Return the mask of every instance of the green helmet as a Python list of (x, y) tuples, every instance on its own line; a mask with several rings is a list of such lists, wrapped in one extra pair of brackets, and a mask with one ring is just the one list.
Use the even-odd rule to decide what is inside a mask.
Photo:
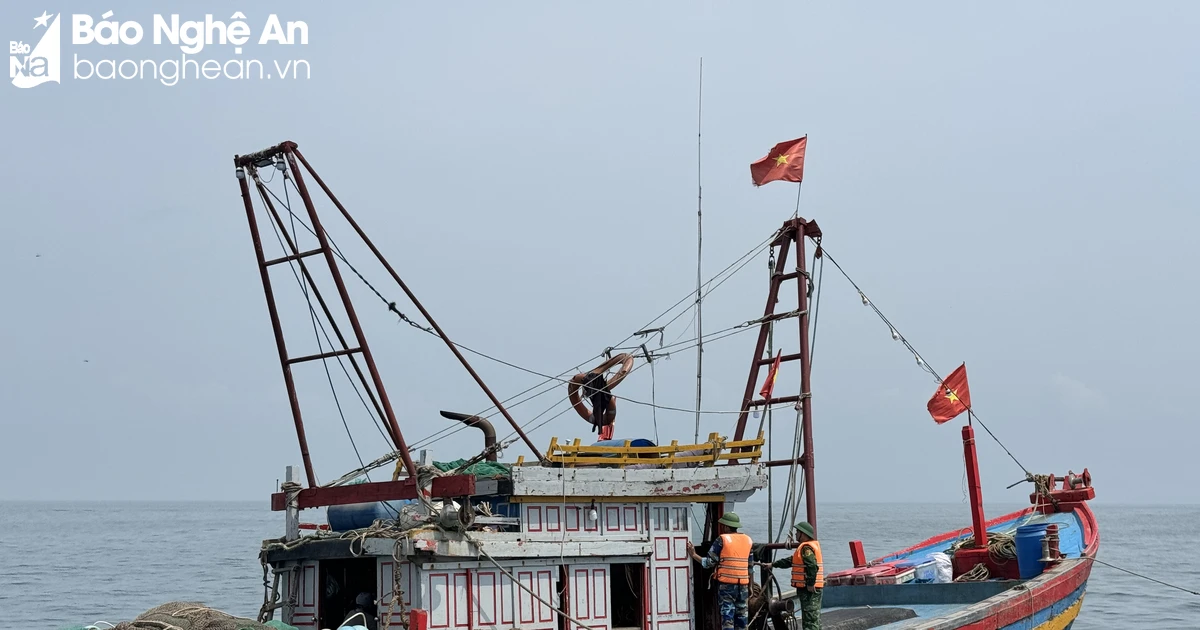
[(816, 539), (815, 532), (811, 525), (806, 522), (799, 522), (794, 525), (794, 528), (798, 531), (806, 534), (809, 538)]
[(732, 512), (727, 512), (718, 521), (718, 523), (722, 524), (734, 529), (740, 529), (741, 527), (740, 519), (736, 513)]

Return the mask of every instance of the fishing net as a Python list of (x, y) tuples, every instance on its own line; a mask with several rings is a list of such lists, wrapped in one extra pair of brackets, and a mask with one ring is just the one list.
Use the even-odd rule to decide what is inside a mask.
[(147, 611), (133, 620), (117, 624), (113, 630), (278, 630), (297, 629), (282, 622), (260, 623), (252, 619), (239, 617), (208, 607), (196, 602), (170, 602)]
[[(466, 469), (459, 472), (459, 474), (470, 474), (480, 478), (508, 477), (510, 473), (510, 465), (494, 462), (483, 461), (470, 465)], [(453, 460), (455, 461), (443, 462), (434, 461), (433, 466), (442, 472), (445, 472), (457, 469), (466, 464), (468, 460), (464, 459)]]

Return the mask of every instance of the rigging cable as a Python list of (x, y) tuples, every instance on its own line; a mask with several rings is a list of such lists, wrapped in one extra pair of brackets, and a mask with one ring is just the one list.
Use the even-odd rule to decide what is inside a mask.
[[(566, 375), (581, 370), (581, 366), (605, 355), (597, 355), (578, 365), (572, 370), (563, 371), (556, 376), (550, 376), (492, 356), (459, 343), (453, 342), (457, 348), (503, 365), (541, 377), (545, 380), (502, 402), (506, 403), (519, 396), (552, 382), (567, 383)], [(710, 294), (744, 267), (752, 258), (775, 238), (775, 234), (758, 245), (715, 275), (706, 284), (714, 284), (704, 294)], [(419, 448), (448, 437), (466, 429), (465, 425), (445, 428), (415, 442), (409, 449)], [(750, 329), (753, 324), (762, 322), (760, 318), (717, 331), (705, 336), (710, 343)], [(672, 411), (695, 413), (694, 409), (670, 407), (622, 397), (635, 404)], [(673, 348), (678, 348), (676, 352), (694, 348), (695, 339), (686, 341), (660, 346), (659, 350)], [(685, 297), (642, 327), (639, 332), (643, 331), (688, 299)], [(400, 314), (403, 319), (412, 326), (436, 336), (436, 332), (419, 325)], [(558, 384), (510, 406), (513, 407), (553, 390)], [(700, 413), (729, 415), (741, 413), (740, 411), (702, 411)], [(608, 350), (618, 349), (619, 346), (638, 334), (636, 331), (614, 346), (610, 346)], [(684, 310), (662, 327), (668, 326), (689, 310)], [(496, 407), (491, 406), (475, 415), (482, 415)], [(670, 352), (655, 352), (659, 356), (669, 356)], [(497, 413), (489, 413), (485, 418), (492, 418)]]
[[(922, 368), (934, 377), (940, 385), (944, 385), (944, 381), (912, 345), (898, 330), (879, 309), (865, 294), (857, 284), (827, 251), (823, 250), (823, 256), (827, 257), (858, 292), (864, 305), (869, 306), (880, 319), (890, 328), (893, 338), (899, 341), (912, 353), (918, 364)], [(968, 417), (972, 418), (982, 426), (988, 434), (1022, 470), (1026, 473), (1027, 477), (1032, 478), (1032, 473), (1024, 466), (998, 437), (987, 427), (973, 410), (968, 408)]]
[[(639, 329), (643, 330), (650, 326), (695, 295), (702, 295), (713, 291), (743, 268), (762, 248), (769, 247), (780, 231), (777, 230), (766, 239), (713, 276), (710, 280), (688, 294)], [(356, 267), (349, 262), (334, 239), (326, 232), (326, 236), (338, 258), (383, 302), (388, 305), (390, 310), (399, 316), (401, 320), (413, 327), (434, 335), (438, 334), (430, 327), (421, 325), (409, 318), (397, 309), (395, 302), (389, 301), (379, 290), (374, 287)], [(531, 370), (526, 369), (506, 361), (490, 356), (457, 343), (452, 342), (455, 346), (472, 353), (507, 366), (534, 374), (547, 379), (544, 384), (554, 380), (563, 380), (558, 377), (553, 377)], [(449, 427), (433, 434), (440, 437), (429, 436), (417, 442), (427, 444), (433, 441), (442, 439), (465, 429), (465, 425), (456, 427)], [(753, 320), (712, 334), (713, 340), (721, 339), (746, 329), (758, 321)], [(697, 410), (691, 409), (674, 408), (630, 399), (625, 399), (636, 404), (675, 411), (684, 411), (692, 413)], [(297, 218), (291, 208), (272, 191), (267, 188), (267, 192), (283, 205), (293, 219)], [(665, 325), (670, 325), (692, 309), (684, 309)], [(313, 228), (300, 219), (299, 223), (312, 234), (316, 234)], [(618, 346), (632, 339), (638, 332), (633, 332), (616, 345)], [(714, 285), (707, 292), (703, 291), (704, 287), (710, 284)], [(732, 414), (740, 411), (714, 412)], [(704, 342), (701, 340), (694, 340), (697, 345)], [(291, 179), (285, 179), (285, 194), (286, 184)], [(532, 390), (541, 385), (535, 385)], [(700, 413), (715, 413), (702, 411)], [(494, 404), (488, 409), (495, 408)]]
[[(713, 276), (701, 287), (692, 291), (638, 330), (643, 330), (650, 326), (698, 293), (709, 294), (739, 271), (752, 259), (754, 254), (769, 246), (778, 234), (778, 229), (773, 234)], [(390, 310), (399, 316), (401, 320), (413, 327), (436, 336), (438, 334), (430, 327), (421, 325), (405, 315), (396, 308), (395, 302), (390, 301), (366, 279), (358, 269), (348, 261), (333, 238), (326, 232), (328, 239), (336, 256), (383, 302), (388, 305)], [(457, 343), (451, 342), (459, 348), (511, 367), (551, 379), (542, 374), (490, 356)], [(714, 340), (720, 339), (740, 331), (734, 329), (756, 323), (752, 320), (741, 325), (729, 328), (714, 334)], [(293, 219), (297, 218), (291, 208), (270, 189), (266, 189), (268, 193), (283, 205)], [(436, 439), (441, 439), (466, 428), (465, 426), (449, 427), (448, 433)], [(684, 309), (667, 323), (664, 327), (671, 324), (684, 314), (688, 313), (692, 309)], [(308, 231), (315, 236), (317, 232), (300, 218), (299, 223)], [(637, 332), (633, 332), (616, 345), (623, 344), (636, 336)], [(710, 284), (714, 285), (705, 292), (701, 289)], [(650, 405), (642, 401), (630, 401), (637, 404)], [(285, 194), (286, 192), (286, 182), (291, 181), (288, 177), (285, 181)], [(728, 333), (721, 336), (715, 336), (722, 333)], [(672, 410), (679, 410), (679, 408), (668, 408)], [(695, 409), (686, 411), (695, 413)], [(488, 409), (495, 408), (494, 404)], [(724, 413), (736, 413), (734, 412), (720, 412)]]
[(1200, 592), (1195, 591), (1158, 580), (1123, 568), (1100, 560), (1092, 556), (1089, 560), (1103, 565), (1149, 581), (1194, 595), (1200, 596)]
[[(391, 447), (392, 443), (382, 426), (382, 421), (370, 407), (359, 388), (358, 383), (350, 374), (343, 361), (342, 356), (337, 356), (337, 361), (343, 372), (375, 426), (387, 445)], [(290, 207), (290, 197), (281, 200), (275, 193), (265, 186), (261, 186), (258, 193), (263, 196), (264, 204), (266, 200), (263, 194), (264, 190), (272, 196), (287, 210), (292, 222), (292, 234), (295, 234), (295, 226), (296, 216)], [(307, 299), (307, 285), (299, 278), (294, 265), (298, 264), (303, 271), (303, 261), (289, 261), (289, 266), (305, 294)], [(334, 345), (322, 321), (316, 320), (326, 341), (332, 349)], [(273, 216), (271, 223), (282, 248), (283, 242)], [(290, 178), (285, 171), (284, 175), (285, 183), (285, 196), (287, 196), (286, 183)], [(309, 300), (310, 315), (315, 318), (315, 313)], [(311, 229), (301, 221), (302, 225), (312, 233)], [(284, 247), (284, 252), (288, 251), (288, 248)]]
[[(704, 283), (705, 287), (716, 282), (718, 278), (723, 278), (706, 291), (705, 295), (713, 291), (748, 263), (753, 256), (766, 247), (779, 235), (779, 229), (771, 235), (716, 274)], [(432, 329), (418, 324), (397, 310), (394, 302), (390, 301), (363, 276), (346, 258), (331, 235), (326, 232), (326, 236), (335, 254), (374, 294), (406, 323), (416, 328), (437, 334)], [(693, 290), (644, 325), (639, 328), (637, 332), (632, 333), (613, 346), (620, 346), (636, 336), (639, 332), (648, 328), (679, 306), (692, 299), (698, 290)], [(685, 308), (663, 327), (669, 325), (685, 314), (692, 312), (692, 308)], [(315, 230), (300, 218), (298, 223), (315, 236)], [(268, 188), (267, 193), (279, 200), (278, 196)], [(288, 207), (288, 213), (295, 217), (294, 213)]]
[[(318, 320), (307, 285), (297, 271), (295, 265), (298, 261), (289, 261), (289, 268), (292, 272), (302, 291), (309, 311), (315, 337), (317, 341), (319, 354), (324, 354), (324, 345), (321, 339), (321, 332), (324, 332), (324, 324)], [(349, 427), (328, 366), (328, 358), (323, 358), (322, 362), (336, 407), (355, 455), (361, 467), (366, 467)], [(284, 245), (280, 230), (282, 226), (276, 225), (273, 216), (270, 222), (281, 247), (285, 252), (289, 250)], [(265, 186), (255, 172), (254, 177), (261, 196)], [(330, 350), (334, 347), (326, 332), (326, 338), (330, 343)], [(286, 208), (290, 209), (286, 201), (282, 201)]]

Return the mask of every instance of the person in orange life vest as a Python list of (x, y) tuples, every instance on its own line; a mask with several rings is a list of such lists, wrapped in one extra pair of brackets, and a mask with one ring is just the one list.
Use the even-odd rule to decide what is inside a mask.
[(820, 630), (821, 596), (824, 584), (823, 563), (820, 546), (815, 536), (815, 532), (808, 522), (800, 522), (794, 526), (800, 543), (792, 556), (772, 563), (771, 567), (784, 569), (791, 568), (792, 572), (791, 585), (796, 589), (801, 605), (804, 630)]
[(741, 527), (739, 518), (733, 511), (723, 515), (718, 521), (720, 536), (712, 543), (706, 557), (700, 558), (690, 541), (686, 544), (689, 555), (705, 569), (716, 567), (713, 577), (717, 582), (717, 597), (722, 620), (722, 630), (746, 630), (748, 623), (748, 601), (750, 578), (750, 566), (752, 562), (752, 541), (750, 537), (737, 531)]

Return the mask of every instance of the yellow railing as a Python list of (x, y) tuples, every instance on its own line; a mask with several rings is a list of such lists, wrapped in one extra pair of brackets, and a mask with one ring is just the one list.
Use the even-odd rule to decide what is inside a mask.
[[(675, 440), (665, 446), (635, 447), (627, 440), (623, 446), (595, 446), (581, 444), (581, 439), (575, 439), (570, 443), (560, 443), (556, 437), (552, 439), (546, 453), (548, 462), (566, 467), (599, 465), (621, 467), (632, 465), (644, 465), (669, 466), (677, 464), (699, 464), (705, 466), (713, 466), (730, 460), (749, 461), (755, 464), (762, 455), (763, 435), (760, 431), (756, 439), (750, 440), (730, 441), (716, 433), (710, 434), (707, 442), (696, 444), (680, 444)], [(528, 465), (521, 456), (516, 465)]]

